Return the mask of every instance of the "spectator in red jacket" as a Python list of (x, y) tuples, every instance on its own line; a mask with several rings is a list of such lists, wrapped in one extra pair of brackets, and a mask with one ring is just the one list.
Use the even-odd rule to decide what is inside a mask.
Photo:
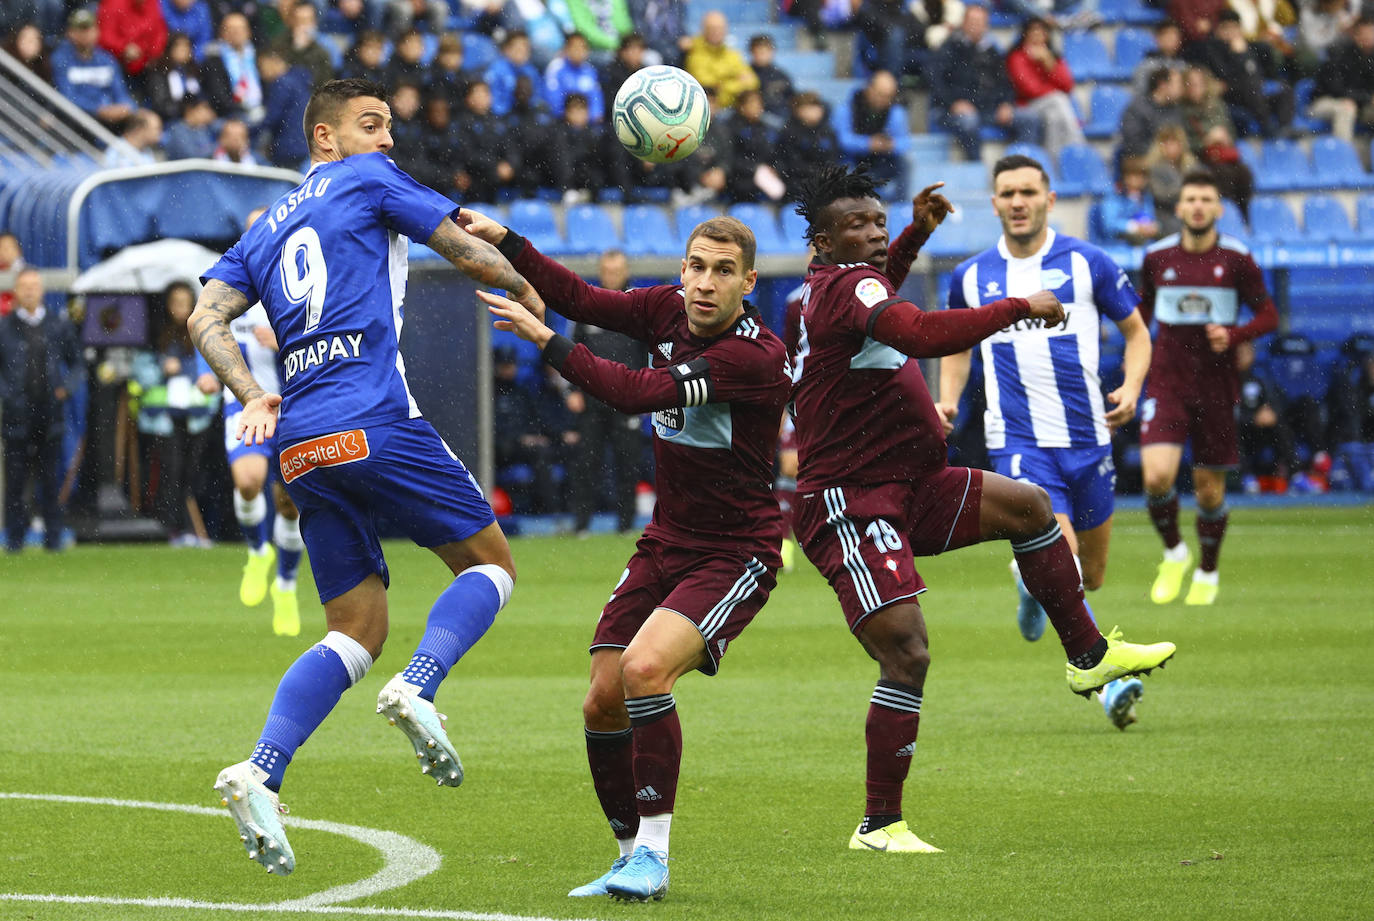
[(1166, 11), (1169, 19), (1179, 24), (1182, 29), (1185, 44), (1189, 45), (1209, 38), (1220, 14), (1229, 7), (1227, 0), (1168, 0)]
[(1078, 118), (1068, 94), (1074, 86), (1074, 79), (1065, 61), (1056, 54), (1050, 44), (1051, 26), (1044, 19), (1030, 19), (1023, 27), (1019, 41), (1007, 57), (1007, 69), (1018, 107), (1033, 116), (1040, 126), (1043, 146), (1053, 155), (1068, 144), (1083, 143), (1085, 139)]
[(149, 64), (161, 56), (167, 43), (168, 31), (162, 12), (159, 0), (101, 0), (98, 9), (99, 44), (119, 60), (125, 71), (132, 78), (138, 78)]

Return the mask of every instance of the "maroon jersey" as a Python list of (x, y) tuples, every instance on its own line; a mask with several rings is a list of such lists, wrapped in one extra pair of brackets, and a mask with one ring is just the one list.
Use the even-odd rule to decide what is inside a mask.
[(651, 366), (637, 371), (597, 357), (585, 347), (558, 336), (545, 347), (544, 358), (574, 384), (624, 413), (652, 412), (658, 500), (646, 535), (658, 536), (679, 547), (718, 552), (723, 542), (746, 546), (765, 565), (780, 566), (778, 552), (783, 534), (783, 519), (772, 492), (773, 462), (781, 417), (792, 384), (783, 343), (765, 327), (753, 307), (721, 335), (705, 340), (690, 333), (680, 286), (658, 286), (621, 292), (592, 287), (511, 232), (500, 248), (552, 309), (574, 320), (621, 332), (649, 346)]
[[(1264, 284), (1263, 275), (1243, 243), (1223, 234), (1209, 251), (1194, 253), (1183, 250), (1180, 235), (1174, 234), (1148, 248), (1142, 267), (1141, 312), (1159, 322), (1149, 374), (1150, 393), (1195, 394), (1203, 390), (1234, 403), (1238, 397), (1238, 381), (1234, 361), (1234, 346), (1276, 329), (1278, 316)], [(1229, 327), (1231, 347), (1219, 354), (1211, 349), (1205, 330), (1211, 322)], [(1251, 322), (1237, 326), (1241, 304), (1253, 311)]]

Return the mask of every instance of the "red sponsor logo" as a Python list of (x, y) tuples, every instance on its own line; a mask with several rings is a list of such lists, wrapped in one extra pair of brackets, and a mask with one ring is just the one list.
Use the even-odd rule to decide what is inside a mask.
[(296, 444), (280, 453), (280, 466), (283, 482), (288, 483), (318, 467), (338, 466), (367, 458), (370, 452), (365, 431), (359, 429), (325, 435)]
[(690, 131), (689, 133), (680, 138), (676, 138), (669, 134), (665, 133), (667, 139), (675, 142), (672, 148), (665, 152), (665, 160), (672, 160), (683, 143), (691, 137)]

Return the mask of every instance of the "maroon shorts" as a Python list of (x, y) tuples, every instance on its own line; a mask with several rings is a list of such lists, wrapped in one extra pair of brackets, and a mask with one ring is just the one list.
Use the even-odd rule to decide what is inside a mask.
[(776, 569), (768, 567), (744, 549), (724, 548), (714, 553), (677, 548), (655, 537), (642, 537), (601, 614), (590, 649), (626, 647), (656, 608), (663, 608), (683, 616), (697, 627), (705, 642), (708, 659), (698, 670), (714, 676), (730, 641), (737, 638), (764, 605), (776, 583)]
[(914, 556), (930, 556), (982, 541), (979, 517), (983, 478), (982, 470), (950, 467), (911, 482), (832, 488), (797, 495), (794, 507), (794, 527), (801, 547), (834, 588), (851, 631), (857, 633), (865, 619), (884, 607), (915, 596), (927, 588), (914, 567)]
[(1202, 394), (1190, 395), (1162, 391), (1158, 393), (1150, 392), (1140, 407), (1140, 442), (1143, 447), (1154, 445), (1183, 445), (1191, 439), (1194, 465), (1201, 467), (1230, 468), (1239, 464), (1236, 406), (1232, 401)]

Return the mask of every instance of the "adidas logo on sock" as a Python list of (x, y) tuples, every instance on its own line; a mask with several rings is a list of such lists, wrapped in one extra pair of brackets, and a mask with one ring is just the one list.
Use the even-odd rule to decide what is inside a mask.
[(644, 801), (654, 801), (659, 800), (663, 797), (651, 786), (645, 786), (636, 792), (636, 799)]
[(895, 757), (914, 757), (914, 741), (904, 746), (895, 753)]

